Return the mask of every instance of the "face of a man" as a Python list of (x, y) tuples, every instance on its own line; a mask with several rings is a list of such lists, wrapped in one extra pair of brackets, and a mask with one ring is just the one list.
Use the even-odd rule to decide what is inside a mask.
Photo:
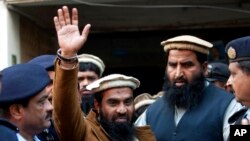
[(89, 84), (93, 82), (99, 78), (97, 74), (93, 71), (79, 71), (78, 74), (78, 79), (80, 88), (80, 92), (81, 96), (89, 96), (87, 95), (92, 94), (92, 92), (87, 90), (86, 87)]
[(188, 83), (191, 83), (195, 75), (196, 75), (201, 72), (202, 67), (198, 61), (196, 55), (193, 51), (185, 50), (170, 50), (168, 58), (168, 61), (166, 71), (168, 72), (166, 72), (172, 85), (178, 86), (182, 86)]
[(126, 87), (122, 87), (120, 88), (114, 88), (107, 90), (106, 91), (102, 93), (103, 97), (102, 101), (97, 108), (98, 110), (99, 108), (100, 123), (105, 130), (113, 140), (125, 141), (129, 140), (133, 140), (134, 135), (135, 137), (135, 132), (134, 127), (132, 122), (131, 122), (134, 111), (133, 94), (133, 90), (130, 88)]
[(100, 109), (103, 115), (109, 122), (131, 122), (132, 116), (134, 111), (133, 96), (133, 91), (132, 89), (127, 87), (122, 87), (124, 88), (114, 88), (107, 90), (104, 92), (103, 93), (103, 97)]
[(229, 64), (229, 69), (231, 73), (231, 74), (228, 81), (230, 81), (232, 85), (237, 102), (238, 101), (242, 103), (243, 105), (250, 106), (250, 93), (249, 89), (250, 83), (250, 75), (248, 75), (242, 71), (239, 67), (238, 63), (237, 62), (233, 62)]
[(205, 80), (204, 73), (205, 72), (201, 65), (198, 61), (196, 55), (193, 51), (185, 50), (170, 50), (168, 58), (168, 61), (166, 69), (166, 81), (164, 85), (164, 92), (165, 90), (164, 98), (172, 107), (175, 106), (187, 109), (190, 108), (198, 103), (203, 89), (205, 84), (204, 83)]
[(49, 88), (51, 87), (47, 87), (37, 95), (31, 98), (27, 106), (28, 107), (23, 107), (21, 108), (23, 112), (22, 114), (23, 118), (23, 125), (22, 129), (29, 131), (31, 130), (35, 132), (36, 133), (38, 133), (47, 128), (50, 127), (51, 123), (52, 114), (53, 108), (51, 104), (48, 99), (49, 94), (51, 89)]

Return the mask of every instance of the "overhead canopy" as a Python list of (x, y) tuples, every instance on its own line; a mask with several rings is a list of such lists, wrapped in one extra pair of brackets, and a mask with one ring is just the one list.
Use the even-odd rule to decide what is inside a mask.
[(67, 5), (71, 8), (76, 6), (79, 10), (80, 21), (79, 25), (84, 25), (87, 23), (92, 23), (92, 32), (102, 32), (125, 31), (138, 31), (178, 29), (191, 29), (223, 27), (250, 27), (250, 1), (230, 0), (176, 0), (99, 0), (20, 0), (4, 0), (8, 4), (8, 8), (17, 12), (33, 21), (43, 28), (48, 29), (54, 29), (52, 19), (57, 13), (57, 9), (63, 5)]

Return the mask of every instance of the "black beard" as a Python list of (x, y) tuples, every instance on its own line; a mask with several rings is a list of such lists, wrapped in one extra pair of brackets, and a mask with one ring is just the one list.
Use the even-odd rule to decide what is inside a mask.
[(191, 83), (188, 83), (187, 80), (183, 80), (187, 83), (185, 85), (178, 87), (173, 83), (175, 82), (170, 82), (170, 81), (167, 75), (166, 78), (166, 80), (164, 84), (163, 91), (164, 89), (164, 101), (166, 101), (172, 109), (175, 106), (179, 107), (177, 108), (192, 109), (190, 108), (197, 106), (200, 101), (203, 89), (204, 89), (205, 85), (205, 78), (202, 72), (201, 71), (198, 75), (194, 76), (194, 77)]
[(82, 100), (81, 103), (81, 108), (83, 112), (87, 115), (91, 109), (92, 108), (94, 107), (94, 95), (92, 94), (88, 95), (83, 95), (81, 99)]
[(111, 122), (109, 121), (104, 117), (102, 112), (100, 108), (100, 116), (99, 114), (100, 120), (99, 118), (100, 123), (104, 129), (112, 139), (112, 141), (132, 141), (135, 136), (135, 130), (134, 126), (132, 122), (125, 122), (121, 123), (115, 122), (112, 120)]

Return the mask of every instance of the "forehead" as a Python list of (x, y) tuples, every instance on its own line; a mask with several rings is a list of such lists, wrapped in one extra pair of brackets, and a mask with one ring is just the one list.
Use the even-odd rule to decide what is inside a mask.
[(49, 96), (50, 88), (48, 85), (47, 87), (46, 87), (40, 92), (36, 95), (31, 98), (31, 100), (35, 100), (35, 101), (43, 98), (47, 98)]
[(232, 62), (230, 63), (229, 64), (229, 68), (230, 72), (234, 72), (242, 70), (239, 68), (239, 66), (238, 62)]
[(94, 76), (98, 77), (98, 73), (97, 75), (94, 71), (91, 71), (87, 70), (89, 71), (78, 71), (78, 77), (83, 76)]
[(186, 50), (170, 50), (168, 56), (168, 60), (171, 61), (198, 61), (197, 58), (197, 57), (194, 51)]
[(133, 97), (133, 90), (131, 88), (127, 87), (119, 87), (115, 88), (111, 88), (107, 90), (106, 89), (103, 93), (103, 97), (104, 101), (106, 99), (124, 99), (128, 98)]

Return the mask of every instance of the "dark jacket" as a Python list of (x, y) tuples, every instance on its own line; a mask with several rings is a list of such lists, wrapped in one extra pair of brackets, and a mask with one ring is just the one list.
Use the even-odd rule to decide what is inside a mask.
[(7, 120), (5, 119), (0, 118), (0, 141), (18, 141), (17, 136), (18, 128)]
[(56, 132), (55, 129), (53, 122), (52, 120), (51, 122), (51, 126), (47, 129), (44, 130), (39, 134), (36, 136), (42, 141), (60, 141)]

